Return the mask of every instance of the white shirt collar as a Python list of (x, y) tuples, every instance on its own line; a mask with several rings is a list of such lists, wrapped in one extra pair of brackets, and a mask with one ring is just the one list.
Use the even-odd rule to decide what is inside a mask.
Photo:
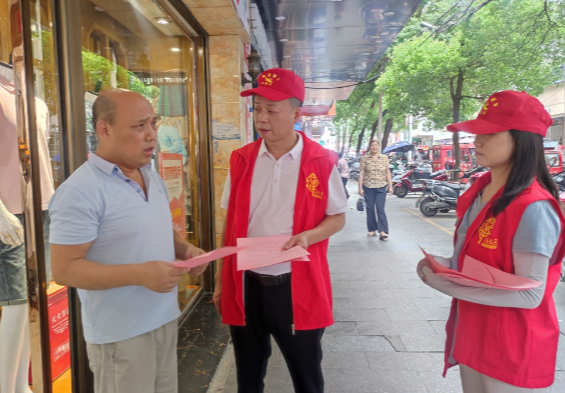
[[(298, 141), (291, 151), (287, 154), (291, 155), (293, 159), (297, 159), (301, 156), (303, 149), (304, 144), (302, 136), (300, 133), (296, 133), (299, 137)], [(259, 152), (258, 151), (258, 156), (260, 156), (266, 153), (270, 154), (267, 149), (265, 142), (265, 140), (262, 140), (262, 141)]]

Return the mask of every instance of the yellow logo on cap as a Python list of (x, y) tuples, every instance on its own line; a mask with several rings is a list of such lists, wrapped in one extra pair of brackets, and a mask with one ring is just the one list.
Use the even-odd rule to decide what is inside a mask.
[(322, 199), (323, 193), (322, 191), (316, 189), (320, 184), (320, 183), (315, 174), (316, 173), (311, 173), (306, 180), (306, 188), (311, 192), (313, 197), (320, 199)]
[(494, 103), (493, 106), (493, 107), (497, 107), (499, 104), (500, 103), (496, 103), (497, 99), (493, 97), (484, 104), (480, 113), (481, 115), (485, 115), (489, 109), (489, 105), (492, 101)]
[(272, 86), (274, 82), (279, 80), (282, 78), (277, 78), (277, 75), (275, 74), (268, 73), (267, 75), (263, 74), (262, 77), (264, 79), (261, 83), (261, 85), (263, 85)]

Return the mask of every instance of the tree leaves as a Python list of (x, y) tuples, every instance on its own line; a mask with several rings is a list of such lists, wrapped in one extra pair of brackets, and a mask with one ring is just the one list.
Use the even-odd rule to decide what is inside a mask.
[[(414, 18), (410, 22), (411, 26), (419, 25), (421, 21), (434, 21), (437, 14), (441, 13), (439, 20), (459, 20), (458, 24), (454, 26), (444, 36), (429, 33), (413, 36), (394, 46), (390, 54), (391, 60), (384, 75), (377, 82), (378, 88), (384, 88), (386, 105), (396, 117), (408, 113), (426, 117), (440, 129), (454, 121), (454, 103), (460, 99), (462, 103), (460, 120), (472, 118), (483, 100), (494, 92), (507, 89), (524, 90), (533, 95), (537, 95), (559, 78), (559, 67), (565, 60), (561, 49), (565, 43), (563, 27), (553, 21), (562, 20), (563, 2), (544, 2), (537, 0), (523, 0), (519, 1), (501, 0), (485, 5), (479, 10), (473, 11), (476, 3), (471, 0), (451, 0), (424, 4), (420, 20)], [(461, 71), (464, 79), (462, 93), (456, 96), (450, 88)], [(474, 11), (471, 19), (465, 18), (465, 12)]]

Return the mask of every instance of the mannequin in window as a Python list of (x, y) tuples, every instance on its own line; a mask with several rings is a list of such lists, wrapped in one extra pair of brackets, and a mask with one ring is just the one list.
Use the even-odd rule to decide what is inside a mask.
[[(30, 347), (28, 319), (26, 265), (24, 239), (22, 223), (22, 205), (21, 176), (18, 147), (18, 135), (15, 88), (9, 80), (0, 75), (0, 304), (2, 308), (2, 317), (0, 321), (0, 393), (29, 393), (28, 378), (30, 355)], [(46, 209), (53, 192), (53, 181), (48, 148), (49, 116), (46, 104), (41, 100), (36, 98), (37, 126), (39, 153), (42, 202), (44, 217), (48, 217)], [(50, 274), (49, 261), (49, 254), (46, 254), (46, 270), (49, 278)]]

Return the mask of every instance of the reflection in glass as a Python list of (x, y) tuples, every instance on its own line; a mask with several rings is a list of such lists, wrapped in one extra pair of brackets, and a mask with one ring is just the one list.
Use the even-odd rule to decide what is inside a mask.
[[(170, 207), (175, 229), (193, 244), (199, 244), (196, 192), (197, 169), (191, 159), (195, 153), (194, 136), (197, 132), (193, 89), (195, 64), (194, 60), (195, 44), (152, 2), (119, 2), (107, 0), (81, 0), (82, 49), (82, 60), (84, 79), (87, 139), (88, 152), (96, 152), (97, 138), (92, 122), (92, 104), (100, 92), (114, 88), (123, 88), (138, 92), (151, 102), (155, 111), (159, 115), (158, 144), (152, 164), (165, 180), (171, 199)], [(179, 285), (179, 305), (182, 309), (200, 288), (200, 279), (186, 275)]]
[[(30, 211), (30, 201), (22, 198), (22, 184), (20, 157), (27, 157), (29, 153), (29, 133), (35, 133), (38, 141), (38, 156), (42, 218), (44, 237), (45, 265), (49, 302), (48, 314), (51, 340), (51, 358), (53, 374), (42, 377), (49, 381), (55, 380), (69, 368), (70, 359), (66, 289), (51, 282), (49, 243), (49, 220), (48, 205), (56, 187), (62, 182), (60, 139), (59, 131), (57, 85), (52, 26), (52, 11), (47, 2), (35, 2), (31, 8), (31, 27), (33, 58), (33, 80), (35, 97), (27, 97), (35, 105), (36, 127), (31, 129), (23, 123), (25, 116), (25, 103), (21, 100), (18, 91), (25, 91), (21, 32), (11, 28), (18, 25), (20, 15), (17, 2), (9, 6), (7, 1), (0, 5), (0, 89), (0, 205), (0, 221), (11, 220), (11, 226), (1, 225), (0, 246), (0, 301), (2, 312), (0, 327), (0, 392), (16, 391), (21, 392), (29, 391), (28, 378), (30, 353), (40, 353), (40, 341), (30, 338), (28, 322), (27, 277), (24, 239), (17, 234), (23, 232), (23, 211)], [(66, 384), (70, 389), (70, 375), (59, 380), (59, 385)]]

